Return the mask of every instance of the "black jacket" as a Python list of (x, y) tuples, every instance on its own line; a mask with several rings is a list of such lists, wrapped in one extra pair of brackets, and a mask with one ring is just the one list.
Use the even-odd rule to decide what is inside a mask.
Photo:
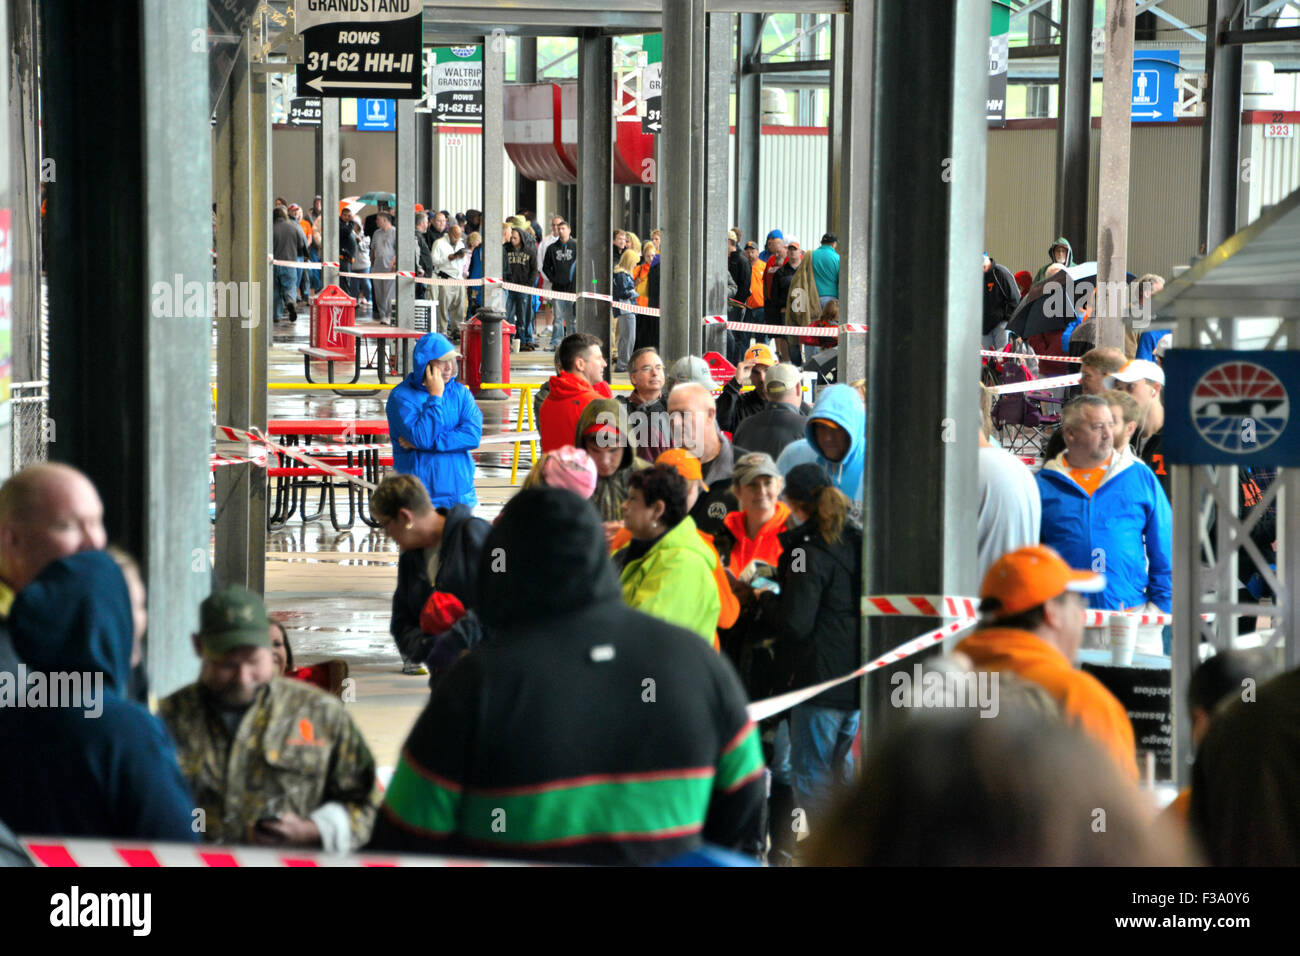
[(737, 288), (736, 298), (743, 304), (749, 293), (752, 271), (750, 263), (742, 251), (737, 250), (729, 254), (727, 262), (728, 271)]
[(439, 547), (436, 581), (430, 583), (423, 548), (402, 553), (398, 567), (398, 584), (393, 596), (390, 630), (404, 659), (423, 662), (433, 648), (437, 635), (424, 634), (420, 626), (420, 614), (434, 589), (455, 595), (468, 610), (473, 605), (479, 558), (491, 527), (486, 521), (472, 516), (472, 508), (466, 505), (458, 505), (451, 509), (441, 508), (436, 510), (447, 519)]
[(990, 259), (992, 263), (988, 272), (984, 273), (983, 318), (982, 334), (986, 335), (991, 334), (1000, 323), (1009, 321), (1021, 300), (1019, 288), (1011, 272), (1005, 267)]
[(530, 286), (535, 286), (539, 274), (536, 247), (531, 241), (531, 231), (521, 231), (522, 243), (517, 248), (508, 242), (503, 245), (504, 278), (506, 282)]
[(746, 392), (742, 392), (733, 375), (725, 384), (716, 401), (717, 414), (716, 419), (719, 428), (734, 435), (741, 422), (763, 410), (767, 403), (762, 394), (756, 389)]
[[(594, 510), (578, 496), (561, 489), (531, 489), (520, 492), (506, 507), (490, 535), (480, 560), (478, 614), (493, 636), (455, 664), (435, 690), (407, 740), (370, 847), (408, 852), (463, 853), (558, 862), (636, 864), (668, 860), (708, 842), (735, 849), (756, 848), (764, 799), (764, 779), (743, 691), (733, 670), (698, 635), (626, 607)], [(636, 777), (653, 798), (634, 800), (580, 786), (584, 779), (616, 776)], [(495, 791), (512, 791), (504, 833), (473, 811)], [(402, 791), (413, 773), (437, 785)], [(545, 809), (558, 795), (564, 798), (562, 820)], [(460, 807), (448, 807), (438, 794), (453, 794)], [(662, 831), (671, 818), (676, 833)]]
[(765, 316), (767, 324), (785, 324), (784, 315), (790, 288), (795, 272), (795, 268), (787, 262), (773, 273), (770, 292), (765, 299)]
[(356, 254), (357, 242), (351, 220), (346, 222), (340, 219), (339, 224), (340, 241), (339, 246), (339, 257), (341, 271), (352, 271), (351, 266)]
[(647, 303), (650, 308), (660, 308), (660, 263), (656, 262), (650, 268), (647, 274)]
[(576, 259), (576, 241), (571, 238), (566, 242), (555, 241), (548, 246), (542, 266), (543, 273), (555, 291), (568, 292), (573, 290)]
[(635, 391), (619, 396), (618, 401), (627, 407), (628, 427), (632, 434), (637, 456), (653, 464), (660, 453), (672, 447), (665, 393), (653, 402), (643, 404), (637, 401)]
[(431, 244), (426, 235), (417, 230), (415, 236), (417, 243), (417, 263), (424, 277), (433, 277), (433, 265), (431, 253)]
[(764, 452), (777, 459), (786, 446), (795, 441), (805, 438), (808, 414), (784, 402), (769, 402), (765, 408), (744, 420), (735, 430), (734, 442), (754, 452)]
[[(783, 651), (794, 676), (789, 689), (806, 687), (850, 672), (861, 666), (860, 637), (861, 558), (862, 550), (861, 530), (848, 521), (835, 545), (823, 540), (814, 519), (778, 535), (783, 548), (777, 573), (781, 587), (780, 610), (775, 627), (778, 648)], [(847, 681), (816, 696), (809, 703), (816, 706), (858, 710), (859, 681)]]

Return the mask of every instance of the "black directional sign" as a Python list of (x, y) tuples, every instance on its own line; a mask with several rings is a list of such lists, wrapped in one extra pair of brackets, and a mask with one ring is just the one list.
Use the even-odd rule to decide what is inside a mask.
[(291, 125), (299, 125), (320, 126), (322, 113), (321, 99), (317, 97), (305, 97), (303, 98), (293, 98), (290, 105), (288, 120)]
[(645, 104), (645, 112), (642, 118), (642, 133), (647, 134), (659, 134), (662, 129), (662, 39), (660, 34), (649, 34), (643, 38), (643, 48), (647, 58), (642, 77), (642, 94)]
[(422, 22), (423, 0), (296, 0), (295, 23), (304, 40), (303, 60), (297, 67), (297, 91), (302, 95), (342, 98), (420, 99), (423, 94)]

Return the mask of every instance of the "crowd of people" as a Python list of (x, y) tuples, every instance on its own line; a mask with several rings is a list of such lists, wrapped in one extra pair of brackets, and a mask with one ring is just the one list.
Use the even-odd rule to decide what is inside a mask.
[[(1163, 351), (1083, 350), (1080, 396), (1069, 401), (1038, 471), (996, 445), (995, 396), (981, 384), (978, 539), (979, 623), (951, 652), (915, 666), (948, 689), (916, 710), (900, 693), (865, 753), (858, 754), (860, 680), (844, 679), (860, 666), (866, 411), (861, 388), (833, 383), (806, 402), (794, 338), (748, 342), (721, 391), (700, 357), (662, 357), (649, 322), (620, 323), (615, 343), (571, 330), (572, 312), (555, 304), (555, 368), (538, 407), (541, 455), (494, 522), (476, 516), (475, 463), (484, 421), (459, 372), (455, 338), (432, 331), (415, 344), (412, 370), (387, 399), (395, 469), (371, 495), (371, 513), (401, 550), (390, 627), (406, 673), (428, 677), (430, 693), (386, 789), (380, 789), (374, 759), (339, 695), (347, 667), (340, 660), (295, 668), (287, 636), (259, 596), (237, 586), (216, 590), (200, 607), (197, 681), (154, 702), (141, 664), (147, 633), (143, 580), (129, 557), (106, 549), (102, 505), (91, 482), (65, 465), (33, 465), (0, 486), (0, 761), (26, 769), (0, 786), (0, 820), (15, 832), (465, 855), (573, 863), (660, 863), (711, 845), (766, 863), (1005, 864), (1300, 863), (1300, 682), (1261, 654), (1223, 652), (1199, 664), (1185, 692), (1197, 746), (1193, 783), (1162, 815), (1139, 789), (1138, 745), (1125, 707), (1077, 662), (1080, 650), (1133, 635), (1129, 618), (1086, 629), (1084, 609), (1171, 611), (1171, 506), (1163, 450)], [(743, 317), (768, 323), (798, 302), (813, 322), (836, 307), (838, 254), (833, 234), (807, 255), (797, 241), (774, 233), (764, 251), (729, 240), (747, 266)], [(525, 218), (503, 226), (506, 276), (573, 289), (575, 244), (559, 216), (547, 243)], [(12, 707), (3, 696), (6, 677), (72, 671), (103, 674), (98, 721), (71, 707)], [(657, 296), (658, 242), (616, 233), (618, 301)], [(417, 233), (437, 233), (428, 249), (430, 275), (466, 269), (459, 223), (415, 211)], [(962, 682), (995, 681), (995, 713), (979, 713), (951, 698)], [(276, 241), (310, 258), (308, 235), (288, 209), (276, 212)], [(533, 296), (511, 290), (508, 307), (525, 344), (535, 344)], [(1009, 329), (1018, 314), (997, 264), (986, 260), (986, 279)], [(810, 687), (802, 701), (754, 722), (748, 704)], [(1169, 653), (1167, 629), (1135, 629), (1139, 653)], [(633, 389), (616, 399), (606, 377), (610, 356)], [(1058, 241), (1042, 279), (1050, 283), (1072, 252)], [(1089, 831), (1088, 812), (1106, 806), (1110, 825)], [(1262, 520), (1251, 534), (1271, 548), (1276, 527)], [(378, 212), (374, 235), (393, 230), (390, 212)]]

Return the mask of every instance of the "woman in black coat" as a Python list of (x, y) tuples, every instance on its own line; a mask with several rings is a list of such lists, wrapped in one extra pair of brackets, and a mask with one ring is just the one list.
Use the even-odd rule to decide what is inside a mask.
[[(799, 523), (778, 536), (783, 548), (777, 574), (781, 588), (779, 614), (774, 625), (778, 655), (790, 674), (790, 690), (809, 686), (852, 672), (860, 666), (861, 530), (851, 521), (852, 502), (838, 490), (820, 465), (810, 463), (793, 468), (787, 476), (784, 496)], [(851, 747), (859, 726), (859, 680), (844, 682), (795, 707), (790, 714), (790, 760), (796, 805), (805, 808), (810, 818), (827, 811), (833, 785), (850, 781), (853, 767)]]

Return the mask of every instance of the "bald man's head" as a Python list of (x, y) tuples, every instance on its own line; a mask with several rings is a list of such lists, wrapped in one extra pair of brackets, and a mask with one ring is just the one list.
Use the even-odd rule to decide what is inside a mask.
[(716, 403), (710, 391), (698, 382), (683, 382), (672, 389), (668, 399), (668, 410), (672, 421), (673, 443), (690, 451), (704, 462), (711, 461), (717, 454)]
[(84, 550), (100, 550), (106, 546), (102, 502), (93, 484), (81, 472), (65, 465), (49, 463), (30, 466), (14, 475), (0, 487), (0, 577), (16, 593), (33, 580), (52, 562)]

